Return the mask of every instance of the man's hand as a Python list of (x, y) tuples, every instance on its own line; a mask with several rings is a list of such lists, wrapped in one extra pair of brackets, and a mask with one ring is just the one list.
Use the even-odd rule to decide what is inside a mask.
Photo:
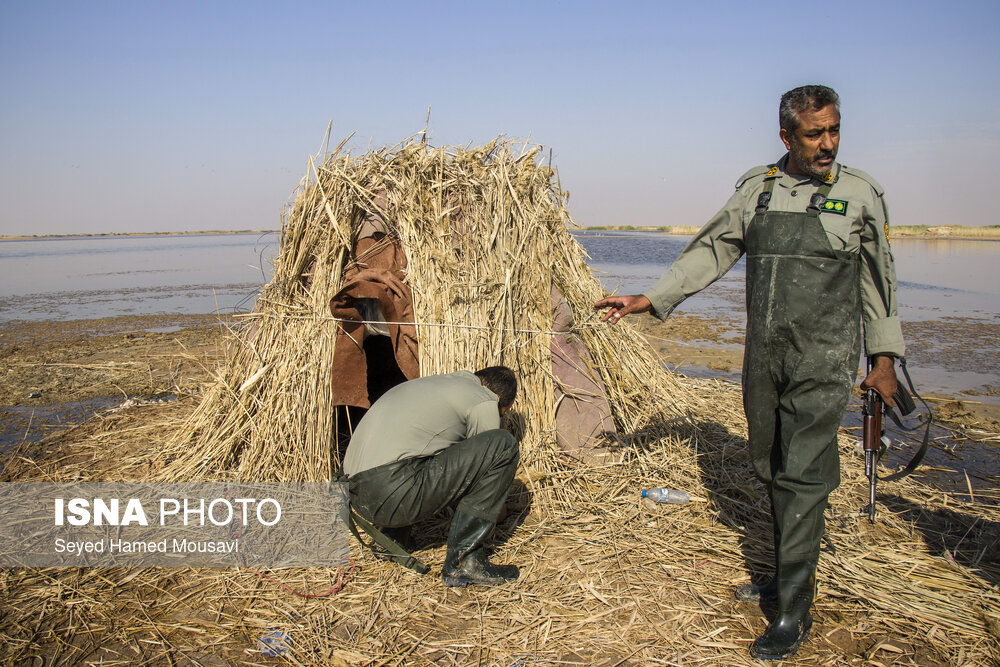
[(878, 392), (885, 404), (892, 408), (896, 406), (893, 396), (897, 389), (897, 378), (895, 373), (893, 357), (885, 355), (875, 355), (873, 367), (860, 386), (863, 390), (873, 389)]
[(653, 306), (645, 295), (627, 295), (625, 296), (613, 296), (602, 299), (593, 305), (594, 310), (599, 310), (603, 308), (609, 308), (608, 312), (602, 317), (602, 321), (606, 322), (610, 320), (612, 325), (616, 324), (623, 316), (634, 313), (650, 312)]

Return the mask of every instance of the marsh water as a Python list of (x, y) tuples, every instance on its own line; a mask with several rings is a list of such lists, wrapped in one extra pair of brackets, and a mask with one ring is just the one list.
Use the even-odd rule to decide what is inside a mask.
[[(893, 240), (892, 247), (899, 283), (900, 317), (905, 321), (920, 321), (945, 318), (975, 318), (1000, 324), (1000, 241), (930, 240), (905, 238)], [(591, 266), (607, 289), (630, 294), (650, 286), (679, 254), (691, 238), (630, 232), (584, 232), (574, 234), (591, 256)], [(745, 276), (745, 259), (741, 259), (726, 276), (709, 288), (686, 301), (680, 308), (688, 312), (712, 311), (724, 316), (733, 316), (731, 305), (734, 300), (742, 305)]]
[(272, 259), (277, 247), (278, 233), (245, 233), (147, 236), (104, 236), (0, 241), (0, 321), (51, 319), (65, 320), (102, 318), (121, 315), (230, 313), (251, 310), (258, 288), (270, 279)]
[[(0, 319), (75, 319), (87, 314), (92, 317), (170, 312), (205, 313), (245, 308), (254, 298), (256, 289), (270, 279), (271, 265), (278, 242), (277, 232), (143, 236), (105, 236), (0, 241)], [(958, 317), (969, 317), (1000, 322), (1000, 241), (903, 239), (892, 242), (900, 284), (900, 314), (905, 321)], [(626, 293), (649, 286), (679, 254), (690, 237), (634, 232), (582, 231), (573, 232), (591, 257), (590, 265), (607, 289)], [(684, 304), (684, 310), (729, 312), (727, 293), (736, 291), (741, 302), (745, 267), (742, 259), (722, 280)]]
[[(0, 241), (0, 321), (50, 319), (63, 320), (92, 319), (123, 315), (225, 313), (246, 312), (252, 309), (257, 290), (269, 281), (278, 242), (278, 233), (82, 237)], [(900, 314), (905, 324), (911, 368), (918, 369), (924, 390), (952, 395), (967, 393), (987, 402), (1000, 402), (997, 392), (1000, 382), (1000, 267), (1000, 241), (978, 241), (896, 239), (893, 243), (899, 281)], [(591, 267), (607, 290), (625, 294), (640, 291), (652, 284), (687, 244), (689, 237), (633, 232), (582, 231), (573, 233), (589, 253)], [(678, 312), (710, 316), (740, 331), (745, 321), (743, 308), (744, 264), (742, 259), (725, 277), (681, 305)]]
[[(1000, 403), (997, 391), (1000, 386), (1000, 275), (1000, 241), (897, 239), (892, 244), (899, 284), (898, 301), (911, 368), (918, 376), (925, 391), (950, 395), (966, 393), (986, 402)], [(687, 244), (688, 238), (662, 235), (642, 235), (637, 233), (585, 232), (576, 235), (591, 256), (591, 266), (607, 290), (625, 294), (637, 292), (649, 287)], [(745, 260), (740, 260), (726, 276), (681, 304), (677, 312), (708, 315), (742, 332), (745, 323), (744, 304)]]

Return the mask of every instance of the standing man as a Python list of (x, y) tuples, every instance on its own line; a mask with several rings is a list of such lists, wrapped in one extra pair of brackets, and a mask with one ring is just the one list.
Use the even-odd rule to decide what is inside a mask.
[(663, 277), (646, 294), (608, 297), (595, 304), (595, 309), (610, 308), (602, 319), (613, 324), (626, 314), (649, 312), (664, 320), (679, 303), (725, 274), (745, 252), (747, 256), (747, 329), (742, 381), (750, 450), (755, 472), (770, 494), (777, 571), (772, 581), (764, 586), (742, 585), (735, 591), (738, 600), (778, 602), (778, 615), (749, 649), (754, 658), (782, 659), (793, 654), (809, 634), (817, 566), (828, 496), (839, 483), (837, 433), (856, 377), (861, 343), (859, 321), (864, 321), (864, 346), (874, 365), (861, 386), (875, 389), (891, 407), (896, 386), (894, 358), (905, 353), (896, 304), (896, 278), (888, 237), (888, 216), (882, 187), (865, 173), (836, 163), (840, 134), (839, 96), (829, 87), (810, 84), (784, 93), (779, 106), (780, 138), (789, 152), (774, 164), (753, 168), (741, 177), (727, 205), (701, 229)]
[(464, 586), (468, 584), (497, 585), (516, 580), (519, 574), (517, 566), (499, 566), (488, 562), (483, 545), (492, 531), (509, 492), (519, 459), (518, 443), (511, 433), (500, 428), (500, 418), (514, 402), (518, 380), (511, 369), (496, 365), (473, 373), (466, 371), (419, 378), (396, 385), (375, 402), (361, 420), (350, 441), (344, 460), (344, 471), (349, 477), (350, 505), (377, 526), (388, 528), (406, 528), (458, 501), (447, 540), (447, 553), (441, 576), (446, 586)]

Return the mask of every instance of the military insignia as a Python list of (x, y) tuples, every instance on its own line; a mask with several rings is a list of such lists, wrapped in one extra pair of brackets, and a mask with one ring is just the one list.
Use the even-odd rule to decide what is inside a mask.
[(832, 170), (831, 172), (827, 173), (823, 178), (824, 181), (828, 183), (834, 181), (834, 174)]
[(775, 164), (775, 166), (771, 166), (769, 170), (766, 172), (765, 176), (768, 177), (773, 176), (778, 172), (778, 168)]
[(840, 215), (846, 215), (848, 206), (848, 202), (841, 200), (827, 199), (820, 208), (821, 212), (832, 213)]
[(889, 235), (889, 223), (887, 219), (884, 226), (884, 231), (887, 243), (887, 244), (891, 245), (891, 243)]

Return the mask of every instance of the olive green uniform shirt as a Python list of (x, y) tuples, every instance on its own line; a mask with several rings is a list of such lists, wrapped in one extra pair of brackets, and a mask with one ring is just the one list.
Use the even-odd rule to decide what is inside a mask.
[[(835, 163), (831, 172), (832, 188), (827, 197), (827, 201), (842, 203), (841, 212), (821, 210), (820, 221), (833, 248), (861, 254), (860, 286), (865, 334), (865, 348), (868, 355), (883, 353), (901, 357), (905, 351), (896, 302), (896, 275), (888, 238), (888, 213), (881, 186), (865, 172)], [(787, 154), (775, 165), (755, 167), (742, 176), (736, 185), (736, 191), (723, 208), (695, 236), (662, 278), (644, 294), (652, 304), (656, 316), (663, 320), (686, 298), (706, 287), (726, 273), (744, 253), (744, 235), (756, 209), (758, 198), (768, 179), (776, 179), (768, 209), (774, 211), (805, 212), (812, 196), (823, 183), (808, 176), (788, 174), (785, 170)]]
[(428, 376), (404, 382), (392, 388), (375, 402), (361, 420), (352, 437), (345, 455), (343, 469), (348, 476), (385, 464), (409, 458), (429, 456), (480, 433), (500, 428), (498, 396), (483, 385), (473, 372), (459, 371), (449, 374)]

